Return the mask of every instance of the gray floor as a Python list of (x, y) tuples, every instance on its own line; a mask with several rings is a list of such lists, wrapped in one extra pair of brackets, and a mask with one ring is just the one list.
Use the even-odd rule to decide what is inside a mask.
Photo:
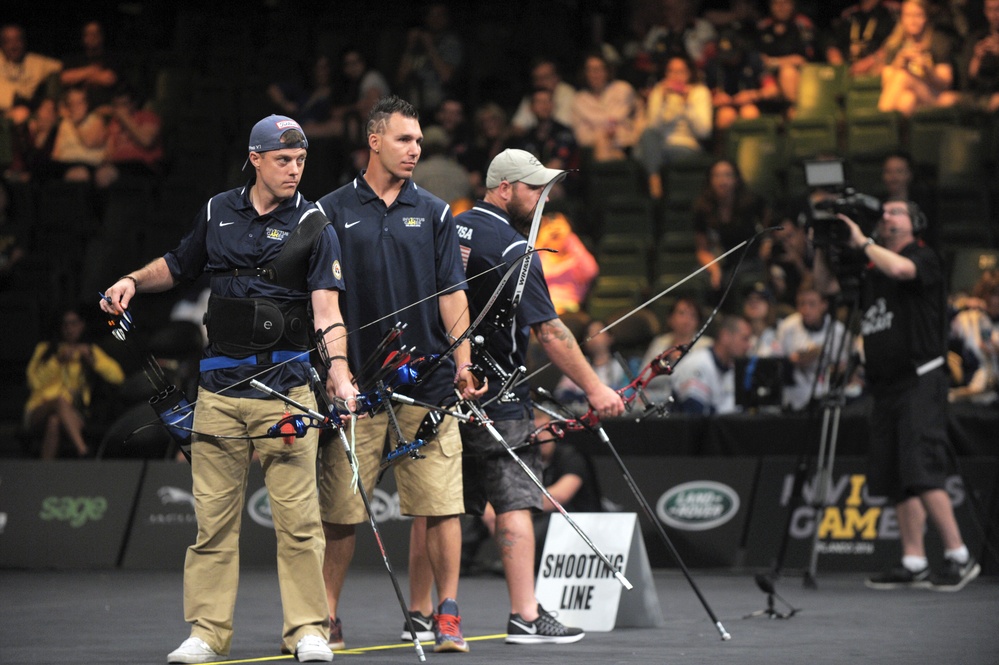
[[(999, 578), (980, 578), (958, 594), (917, 591), (874, 592), (863, 587), (861, 574), (820, 574), (817, 590), (804, 589), (800, 578), (787, 577), (777, 584), (778, 593), (801, 611), (789, 620), (743, 619), (744, 615), (763, 608), (766, 599), (749, 574), (694, 572), (696, 583), (733, 639), (724, 643), (685, 578), (675, 571), (656, 571), (655, 584), (667, 625), (665, 629), (626, 629), (590, 634), (576, 645), (540, 647), (507, 646), (502, 640), (508, 610), (504, 583), (499, 577), (463, 577), (460, 592), (464, 633), (472, 648), (468, 655), (427, 653), (428, 662), (498, 663), (667, 663), (807, 664), (872, 662), (889, 664), (982, 665), (999, 663)], [(0, 571), (0, 663), (159, 664), (188, 634), (182, 619), (180, 572), (44, 572)], [(402, 615), (386, 572), (366, 569), (349, 577), (341, 610), (348, 647), (354, 651), (336, 655), (340, 663), (418, 663), (414, 648), (396, 642), (402, 627)], [(235, 621), (236, 631), (230, 662), (292, 662), (289, 656), (277, 656), (281, 621), (276, 578), (272, 571), (243, 571)]]

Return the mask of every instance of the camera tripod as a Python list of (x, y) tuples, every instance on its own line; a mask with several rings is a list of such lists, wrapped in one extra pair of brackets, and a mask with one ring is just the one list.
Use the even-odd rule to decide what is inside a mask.
[[(809, 562), (804, 574), (803, 584), (808, 588), (817, 588), (816, 577), (818, 558), (818, 536), (822, 513), (826, 507), (835, 459), (842, 410), (846, 400), (845, 391), (847, 382), (856, 364), (851, 360), (841, 364), (844, 353), (852, 347), (856, 320), (859, 314), (859, 299), (850, 299), (847, 320), (843, 334), (835, 340), (836, 321), (835, 310), (845, 301), (840, 297), (833, 305), (818, 360), (817, 370), (811, 386), (810, 415), (816, 420), (821, 404), (821, 424), (818, 450), (815, 458), (814, 489), (810, 503), (815, 512), (815, 528), (809, 549)], [(743, 617), (767, 616), (772, 619), (789, 619), (800, 611), (776, 593), (775, 584), (781, 576), (788, 547), (793, 517), (799, 505), (798, 499), (803, 500), (803, 489), (811, 468), (807, 451), (802, 449), (796, 462), (794, 480), (788, 504), (788, 511), (774, 568), (768, 573), (755, 575), (756, 584), (767, 596), (767, 607)], [(817, 401), (816, 396), (820, 382), (825, 377), (829, 390)], [(774, 602), (775, 598), (788, 607), (786, 612), (777, 611)]]

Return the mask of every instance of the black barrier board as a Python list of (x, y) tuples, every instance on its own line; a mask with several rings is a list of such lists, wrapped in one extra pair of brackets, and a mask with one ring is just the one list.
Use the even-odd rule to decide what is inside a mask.
[(196, 541), (197, 527), (192, 490), (191, 468), (188, 464), (171, 461), (150, 461), (141, 487), (122, 566), (131, 569), (170, 569), (179, 570), (183, 568), (186, 548)]
[[(802, 570), (807, 568), (813, 540), (818, 525), (818, 571), (878, 571), (899, 563), (901, 554), (895, 510), (884, 497), (868, 494), (866, 480), (866, 460), (862, 457), (843, 457), (835, 459), (826, 505), (820, 520), (816, 520), (817, 509), (813, 505), (817, 486), (813, 469), (801, 490), (805, 503), (798, 502), (789, 525), (789, 539), (783, 569)], [(796, 461), (794, 457), (769, 457), (763, 459), (747, 539), (746, 566), (760, 568), (773, 568), (780, 547), (783, 530), (788, 521), (788, 507), (793, 490)], [(970, 503), (960, 476), (952, 475), (947, 479), (947, 489), (952, 499), (961, 533), (972, 554), (977, 556), (982, 549), (983, 537), (970, 512)], [(998, 462), (993, 458), (964, 458), (962, 467), (979, 496), (983, 508), (990, 505)], [(942, 546), (934, 528), (929, 525), (925, 545), (931, 566), (939, 567), (942, 557)]]
[[(734, 566), (737, 562), (758, 463), (756, 458), (632, 457), (623, 458), (637, 485), (657, 516), (685, 564), (691, 567)], [(596, 466), (602, 494), (622, 510), (638, 512), (651, 566), (656, 567), (676, 567), (676, 562), (655, 528), (640, 509), (617, 464), (612, 459), (599, 457)]]
[(45, 461), (0, 461), (0, 566), (8, 568), (58, 568), (73, 569), (114, 567), (118, 564), (144, 464), (136, 461)]

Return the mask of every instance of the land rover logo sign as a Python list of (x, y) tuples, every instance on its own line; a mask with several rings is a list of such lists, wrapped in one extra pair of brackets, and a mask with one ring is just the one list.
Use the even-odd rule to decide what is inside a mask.
[(247, 506), (247, 510), (252, 520), (261, 526), (269, 528), (274, 528), (268, 492), (266, 487), (262, 487), (255, 492), (251, 496)]
[(740, 506), (739, 496), (733, 489), (724, 484), (712, 481), (692, 481), (675, 486), (662, 495), (657, 502), (657, 514), (664, 523), (677, 529), (689, 531), (701, 531), (713, 529), (724, 524), (734, 517)]

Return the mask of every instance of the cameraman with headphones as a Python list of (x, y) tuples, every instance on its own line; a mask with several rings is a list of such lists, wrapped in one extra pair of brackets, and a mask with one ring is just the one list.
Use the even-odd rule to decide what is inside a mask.
[[(865, 235), (858, 224), (843, 214), (836, 215), (849, 229), (848, 246), (862, 253), (867, 263), (860, 291), (861, 323), (867, 384), (873, 399), (868, 478), (871, 493), (887, 496), (895, 505), (902, 550), (901, 566), (867, 579), (866, 585), (873, 589), (926, 588), (942, 591), (958, 591), (979, 574), (980, 568), (963, 542), (944, 483), (947, 473), (947, 399), (948, 379), (944, 360), (946, 351), (946, 284), (940, 257), (918, 237), (927, 227), (926, 217), (915, 203), (900, 198), (885, 201), (874, 239)], [(944, 569), (931, 574), (922, 538), (928, 514), (944, 543)], [(827, 294), (839, 292), (840, 282), (831, 269), (826, 250), (816, 247), (815, 276), (820, 289)]]

